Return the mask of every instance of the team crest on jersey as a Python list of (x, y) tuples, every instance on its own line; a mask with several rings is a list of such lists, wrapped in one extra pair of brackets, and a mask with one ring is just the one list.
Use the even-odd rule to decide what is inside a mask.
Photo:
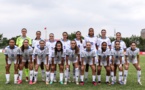
[(11, 54), (11, 57), (14, 57), (14, 54)]
[(72, 55), (72, 59), (74, 57), (73, 53)]
[(64, 49), (66, 49), (66, 46), (64, 46)]
[(52, 50), (55, 48), (51, 47)]
[(77, 46), (80, 48), (80, 45)]
[(86, 57), (89, 59), (92, 57), (88, 56)]
[(93, 45), (93, 42), (91, 42), (91, 45)]
[(104, 54), (103, 58), (105, 59), (106, 57)]
[(119, 56), (116, 56), (116, 58), (119, 58)]

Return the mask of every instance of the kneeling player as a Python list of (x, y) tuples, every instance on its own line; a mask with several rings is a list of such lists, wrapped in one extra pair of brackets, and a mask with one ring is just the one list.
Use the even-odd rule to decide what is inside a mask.
[(87, 63), (88, 64), (89, 64), (92, 70), (92, 78), (93, 82), (92, 82), (95, 87), (97, 84), (95, 80), (96, 78), (96, 76), (95, 69), (96, 71), (95, 66), (95, 59), (96, 55), (95, 50), (92, 50), (91, 48), (91, 44), (92, 43), (88, 42), (86, 44), (86, 50), (84, 50), (81, 54), (82, 59), (81, 60), (82, 64), (81, 69), (81, 77), (80, 75), (81, 80), (80, 85), (84, 85), (84, 71)]
[(136, 69), (137, 70), (137, 74), (138, 84), (141, 85), (142, 85), (140, 78), (141, 80), (141, 68), (139, 64), (140, 62), (139, 52), (140, 52), (139, 48), (136, 47), (136, 43), (134, 42), (132, 42), (130, 47), (127, 49), (125, 59), (125, 65), (124, 78), (124, 83), (126, 86), (127, 80), (128, 71), (129, 67), (129, 63), (132, 63)]

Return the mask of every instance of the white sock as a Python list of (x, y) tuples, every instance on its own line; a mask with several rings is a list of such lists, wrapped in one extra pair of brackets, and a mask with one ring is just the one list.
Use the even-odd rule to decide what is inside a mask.
[(67, 82), (69, 70), (68, 67), (65, 71), (65, 82)]
[(9, 83), (10, 79), (10, 74), (5, 74), (6, 78), (6, 82), (7, 80)]
[(106, 82), (109, 82), (110, 76), (106, 76)]
[(138, 82), (140, 82), (141, 76), (141, 71), (137, 71), (137, 76)]
[(37, 82), (37, 80), (38, 72), (36, 71), (34, 71), (34, 79), (35, 77), (34, 81)]
[(129, 70), (124, 70), (124, 81), (127, 81), (128, 71)]
[(32, 81), (33, 77), (33, 70), (30, 70), (30, 81)]
[(41, 70), (42, 78), (46, 77), (45, 76), (45, 70)]
[(23, 70), (19, 70), (19, 80), (22, 80)]
[(84, 80), (84, 75), (81, 75), (80, 78), (83, 83)]
[(88, 72), (85, 72), (85, 79), (89, 78), (88, 77)]
[(18, 74), (14, 74), (14, 80), (16, 83), (18, 76)]
[(54, 73), (50, 73), (50, 79), (52, 83), (54, 79)]
[(122, 71), (119, 71), (119, 81), (122, 81), (122, 73), (123, 75)]
[(49, 81), (50, 72), (48, 71), (46, 71), (46, 82), (50, 82)]
[(98, 81), (101, 81), (101, 75), (98, 75)]
[(111, 72), (111, 79), (113, 83), (114, 80), (114, 72)]
[(60, 82), (63, 82), (63, 73), (60, 73)]
[(96, 76), (94, 74), (92, 77), (93, 82), (95, 82)]
[(56, 76), (57, 72), (55, 70), (54, 72), (54, 80), (56, 80)]
[(115, 75), (114, 78), (115, 83), (117, 79)]
[(75, 78), (78, 83), (79, 73), (79, 68), (75, 68)]

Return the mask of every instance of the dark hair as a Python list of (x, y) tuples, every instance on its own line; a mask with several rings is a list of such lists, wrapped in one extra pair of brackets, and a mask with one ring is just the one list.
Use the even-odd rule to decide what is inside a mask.
[(61, 46), (61, 50), (60, 50), (62, 55), (63, 51), (63, 45), (61, 41), (57, 41), (55, 45), (55, 56), (56, 56), (58, 51), (57, 46), (59, 43)]
[(22, 28), (21, 32), (22, 31), (24, 30), (27, 31), (27, 29), (26, 28)]
[[(118, 41), (120, 45), (120, 41), (116, 40), (114, 44), (116, 45), (116, 44)], [(117, 48), (115, 46), (113, 47)]]
[[(89, 28), (88, 36), (90, 36), (89, 32), (90, 32), (92, 29), (94, 33), (94, 29), (93, 28)], [(93, 35), (94, 37), (94, 34)]]
[(15, 40), (13, 39), (9, 39), (9, 44), (10, 42), (10, 41), (14, 41), (15, 43)]
[(24, 46), (24, 42), (26, 41), (30, 42), (28, 41), (30, 40), (26, 39), (23, 41), (23, 45), (21, 47), (22, 52), (24, 52), (25, 47)]
[(101, 32), (105, 31), (106, 33), (106, 29), (102, 29)]
[[(102, 45), (104, 44), (108, 44), (106, 42), (102, 42), (101, 46), (104, 46)], [(101, 48), (102, 50), (102, 54), (104, 50), (103, 47)]]
[(63, 32), (62, 35), (65, 34), (67, 34), (67, 40), (68, 38), (68, 33), (67, 32)]
[[(117, 32), (116, 35), (119, 34), (121, 35), (121, 32)], [(116, 39), (117, 41), (117, 38)], [(121, 39), (122, 39), (122, 38), (121, 37)]]
[[(75, 54), (78, 54), (79, 53), (79, 49), (77, 45), (78, 44), (76, 44), (74, 50), (75, 48)], [(74, 40), (71, 40), (71, 42), (74, 41), (76, 43), (76, 41)]]
[(137, 45), (135, 41), (133, 41), (129, 44), (132, 45), (134, 43), (136, 45)]
[[(36, 31), (36, 34), (39, 33), (41, 34), (41, 31)], [(37, 40), (37, 37), (34, 39)]]
[(40, 40), (39, 43), (42, 42), (46, 43), (45, 42), (44, 40)]
[[(76, 34), (78, 33), (82, 34), (81, 33), (80, 31), (77, 31)], [(80, 38), (80, 42), (82, 43), (82, 38)]]

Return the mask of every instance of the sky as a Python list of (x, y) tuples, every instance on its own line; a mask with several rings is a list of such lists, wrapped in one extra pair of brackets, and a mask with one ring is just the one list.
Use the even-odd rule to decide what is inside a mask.
[[(123, 37), (128, 37), (132, 35), (140, 35), (141, 29), (145, 28), (145, 0), (92, 0), (0, 0), (0, 33), (3, 33), (3, 36), (9, 38), (16, 36), (21, 34), (21, 29), (26, 27), (28, 31), (27, 35), (31, 38), (35, 38), (35, 32), (39, 30), (42, 32), (42, 38), (45, 38), (46, 33), (48, 38), (49, 33), (54, 33), (56, 38), (58, 39), (62, 37), (62, 32), (67, 31), (69, 34), (76, 31), (81, 31), (83, 36), (87, 36), (88, 30), (91, 26), (95, 31), (95, 35), (99, 34), (102, 28), (107, 30), (107, 36), (114, 36), (114, 30), (116, 30), (116, 32), (121, 32)], [(47, 33), (45, 32), (44, 27), (47, 27)]]

